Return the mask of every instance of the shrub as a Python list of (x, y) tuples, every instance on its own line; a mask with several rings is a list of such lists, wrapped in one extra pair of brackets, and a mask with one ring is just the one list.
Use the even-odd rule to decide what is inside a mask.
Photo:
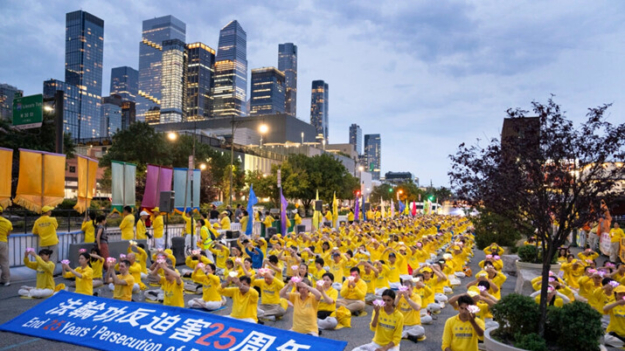
[(523, 335), (521, 333), (517, 333), (515, 337), (516, 342), (514, 343), (514, 347), (515, 347), (530, 351), (548, 351), (548, 349), (546, 341), (538, 335), (539, 334), (534, 333)]
[(539, 305), (530, 297), (517, 294), (511, 294), (502, 298), (499, 303), (495, 304), (491, 309), (493, 315), (493, 319), (499, 323), (500, 327), (497, 334), (504, 339), (509, 340), (513, 339), (517, 333), (526, 334), (536, 333), (538, 330), (538, 323), (540, 319), (540, 314)]
[(601, 324), (601, 314), (586, 303), (576, 301), (559, 308), (548, 309), (548, 318), (549, 328), (558, 332), (551, 336), (560, 350), (595, 351), (599, 350), (599, 339), (604, 333)]
[(538, 263), (536, 262), (538, 255), (537, 251), (538, 251), (537, 247), (533, 245), (526, 245), (521, 247), (518, 250), (518, 255), (521, 262)]

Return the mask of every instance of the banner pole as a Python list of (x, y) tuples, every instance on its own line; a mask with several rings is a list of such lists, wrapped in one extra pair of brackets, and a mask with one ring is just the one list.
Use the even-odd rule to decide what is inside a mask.
[(44, 205), (45, 184), (45, 154), (42, 153), (41, 155), (42, 159), (42, 168), (41, 173), (42, 171), (41, 178), (41, 211)]

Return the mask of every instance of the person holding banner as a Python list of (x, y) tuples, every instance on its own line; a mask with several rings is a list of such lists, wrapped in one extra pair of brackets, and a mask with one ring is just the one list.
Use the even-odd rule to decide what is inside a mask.
[(121, 222), (119, 227), (121, 232), (121, 240), (131, 240), (135, 239), (134, 229), (135, 223), (135, 219), (132, 213), (132, 208), (129, 206), (124, 206), (122, 214), (123, 219)]
[(354, 349), (353, 351), (376, 351), (380, 350), (391, 351), (399, 351), (404, 323), (404, 317), (400, 311), (395, 308), (395, 301), (396, 295), (393, 290), (387, 289), (382, 294), (382, 301), (374, 304), (374, 312), (370, 324), (370, 330), (375, 332), (374, 337), (371, 343), (363, 345)]
[(206, 264), (202, 263), (198, 263), (193, 271), (192, 276), (193, 281), (202, 285), (202, 298), (196, 298), (189, 301), (187, 306), (190, 308), (203, 308), (209, 311), (217, 310), (226, 305), (227, 299), (219, 294), (220, 281), (219, 277), (215, 275), (216, 270), (216, 266), (211, 263)]
[(52, 256), (50, 258), (52, 262), (56, 263), (58, 259), (57, 253), (59, 240), (56, 231), (58, 223), (55, 217), (51, 217), (51, 213), (54, 208), (50, 206), (43, 206), (41, 217), (36, 220), (33, 226), (32, 235), (39, 235), (39, 249), (46, 249), (50, 250)]
[(319, 331), (317, 321), (317, 309), (322, 295), (318, 290), (312, 287), (309, 279), (305, 278), (293, 277), (286, 286), (284, 286), (280, 292), (280, 297), (287, 298), (287, 291), (293, 290), (294, 285), (297, 289), (297, 292), (288, 292), (288, 299), (293, 305), (293, 324), (290, 330), (296, 332), (315, 336), (319, 336)]
[(153, 210), (153, 215), (152, 224), (154, 235), (155, 247), (158, 249), (164, 249), (165, 245), (164, 238), (163, 239), (164, 233), (164, 225), (163, 218), (161, 215), (159, 207), (155, 207)]
[[(32, 298), (45, 298), (51, 296), (55, 290), (55, 284), (53, 276), (55, 264), (50, 258), (54, 252), (48, 249), (41, 249), (37, 255), (33, 248), (29, 248), (25, 251), (24, 260), (24, 264), (29, 268), (37, 271), (36, 287), (22, 286), (18, 292), (20, 296)], [(35, 261), (30, 261), (29, 256), (33, 257)]]
[(6, 286), (10, 286), (10, 273), (9, 258), (8, 237), (13, 229), (12, 223), (8, 220), (1, 216), (3, 211), (2, 205), (0, 206), (0, 271), (3, 273), (0, 277), (0, 285)]
[(120, 274), (116, 275), (113, 267), (114, 259), (111, 259), (109, 263), (110, 263), (106, 274), (107, 282), (114, 284), (113, 299), (121, 300), (131, 302), (132, 300), (132, 293), (135, 282), (133, 276), (129, 274), (129, 268), (131, 264), (128, 260), (122, 260), (119, 264), (119, 270)]
[(75, 269), (70, 268), (68, 263), (62, 263), (62, 267), (64, 271), (70, 273), (76, 277), (76, 288), (75, 293), (93, 296), (93, 270), (89, 263), (91, 256), (85, 252), (80, 253), (78, 261), (80, 266)]
[[(221, 285), (219, 291), (221, 295), (232, 298), (233, 302), (231, 314), (228, 316), (231, 318), (237, 319), (252, 323), (258, 323), (257, 310), (257, 306), (259, 294), (255, 289), (251, 288), (251, 280), (248, 276), (243, 276), (239, 278), (231, 276), (233, 273), (236, 274), (236, 272), (231, 272), (226, 279)], [(232, 283), (236, 287), (226, 287)]]

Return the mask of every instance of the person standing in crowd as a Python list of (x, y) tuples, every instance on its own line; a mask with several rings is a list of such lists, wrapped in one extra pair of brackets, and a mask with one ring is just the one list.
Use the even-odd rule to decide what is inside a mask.
[(113, 299), (116, 299), (129, 302), (132, 301), (132, 293), (135, 282), (133, 276), (129, 274), (128, 270), (131, 264), (128, 260), (124, 260), (119, 263), (119, 270), (120, 274), (116, 275), (114, 268), (112, 264), (109, 265), (106, 276), (107, 280), (107, 283), (111, 283), (115, 285), (114, 286)]
[(125, 206), (123, 209), (122, 216), (123, 218), (121, 222), (119, 227), (121, 232), (121, 240), (131, 240), (135, 239), (134, 229), (135, 223), (135, 219), (132, 213), (132, 208), (129, 206)]
[[(252, 323), (258, 323), (257, 310), (257, 305), (259, 297), (259, 293), (255, 289), (251, 288), (251, 278), (244, 276), (237, 278), (229, 275), (221, 285), (219, 291), (223, 297), (224, 296), (232, 298), (232, 311), (229, 317)], [(236, 286), (233, 287), (227, 287), (232, 284)]]
[(84, 243), (94, 243), (95, 239), (96, 213), (94, 212), (85, 212), (85, 217), (81, 226), (81, 230), (85, 233)]
[(610, 254), (610, 261), (616, 263), (620, 261), (620, 245), (621, 239), (625, 237), (625, 233), (623, 231), (620, 227), (618, 222), (615, 221), (613, 225), (613, 229), (610, 230), (611, 243)]
[(400, 311), (395, 308), (395, 301), (396, 295), (393, 290), (387, 289), (382, 294), (383, 305), (377, 304), (374, 307), (374, 313), (370, 325), (370, 329), (375, 332), (374, 337), (371, 343), (363, 345), (354, 349), (354, 351), (376, 351), (380, 350), (391, 351), (400, 351), (399, 347), (402, 337), (402, 332), (404, 324), (404, 317)]
[(209, 218), (210, 220), (214, 220), (218, 219), (219, 215), (219, 211), (217, 210), (217, 206), (213, 204), (214, 205), (211, 205), (210, 217)]
[(149, 215), (150, 214), (145, 211), (141, 211), (140, 216), (136, 224), (136, 239), (139, 240), (147, 240), (147, 228), (145, 222), (149, 216)]
[(236, 209), (234, 215), (234, 222), (236, 223), (240, 223), (240, 220), (243, 216), (243, 211), (242, 206), (241, 204), (237, 204)]
[(9, 258), (8, 237), (13, 229), (12, 223), (8, 220), (2, 216), (3, 212), (3, 209), (0, 205), (0, 269), (1, 273), (0, 280), (0, 285), (5, 286), (10, 286), (10, 273)]
[(225, 212), (227, 213), (228, 218), (232, 220), (233, 216), (233, 212), (230, 205), (227, 205), (226, 208)]
[[(50, 258), (53, 253), (48, 249), (41, 249), (37, 256), (33, 250), (26, 250), (24, 258), (24, 264), (29, 268), (37, 271), (36, 287), (22, 286), (18, 293), (21, 296), (33, 298), (45, 298), (51, 296), (55, 290), (55, 284), (53, 276), (55, 264)], [(35, 261), (30, 261), (29, 256), (33, 257)]]
[(43, 206), (42, 211), (42, 215), (34, 222), (32, 233), (39, 236), (39, 249), (46, 249), (50, 250), (51, 254), (50, 260), (55, 264), (58, 260), (58, 246), (59, 240), (56, 231), (58, 224), (56, 218), (50, 216), (54, 208), (50, 206)]
[(159, 207), (155, 207), (153, 210), (153, 215), (152, 224), (154, 235), (155, 247), (158, 249), (164, 249), (165, 245), (164, 238), (164, 224), (162, 215), (161, 215)]
[(93, 296), (93, 270), (89, 262), (91, 257), (87, 252), (82, 252), (79, 256), (78, 262), (79, 266), (73, 269), (67, 264), (63, 263), (62, 266), (63, 270), (72, 274), (76, 279), (76, 288), (75, 293)]
[(625, 314), (625, 286), (619, 286), (614, 289), (615, 300), (604, 306), (603, 313), (606, 314), (611, 318), (605, 334), (604, 339), (606, 345), (616, 348), (621, 349), (625, 346), (625, 325), (623, 322), (623, 317)]
[(455, 316), (448, 318), (445, 324), (442, 340), (442, 351), (478, 351), (478, 341), (483, 339), (485, 323), (474, 314), (468, 310), (469, 306), (474, 305), (473, 299), (467, 295), (462, 295), (457, 300), (457, 304), (459, 313)]
[(108, 237), (105, 226), (107, 220), (105, 215), (99, 215), (96, 219), (96, 241), (97, 247), (100, 253), (100, 256), (106, 260), (109, 256), (108, 241)]
[(185, 247), (187, 250), (191, 250), (195, 249), (195, 245), (192, 241), (192, 237), (196, 228), (196, 222), (193, 216), (192, 209), (187, 209), (182, 213), (182, 217), (185, 222), (184, 232), (185, 242)]
[(231, 223), (229, 213), (228, 211), (223, 211), (220, 216), (220, 226), (222, 230), (230, 230), (231, 228)]

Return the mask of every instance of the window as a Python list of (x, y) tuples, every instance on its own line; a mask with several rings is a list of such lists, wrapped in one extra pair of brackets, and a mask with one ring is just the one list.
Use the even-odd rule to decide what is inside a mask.
[(69, 168), (69, 172), (72, 173), (76, 173), (76, 167), (74, 166), (70, 166)]

